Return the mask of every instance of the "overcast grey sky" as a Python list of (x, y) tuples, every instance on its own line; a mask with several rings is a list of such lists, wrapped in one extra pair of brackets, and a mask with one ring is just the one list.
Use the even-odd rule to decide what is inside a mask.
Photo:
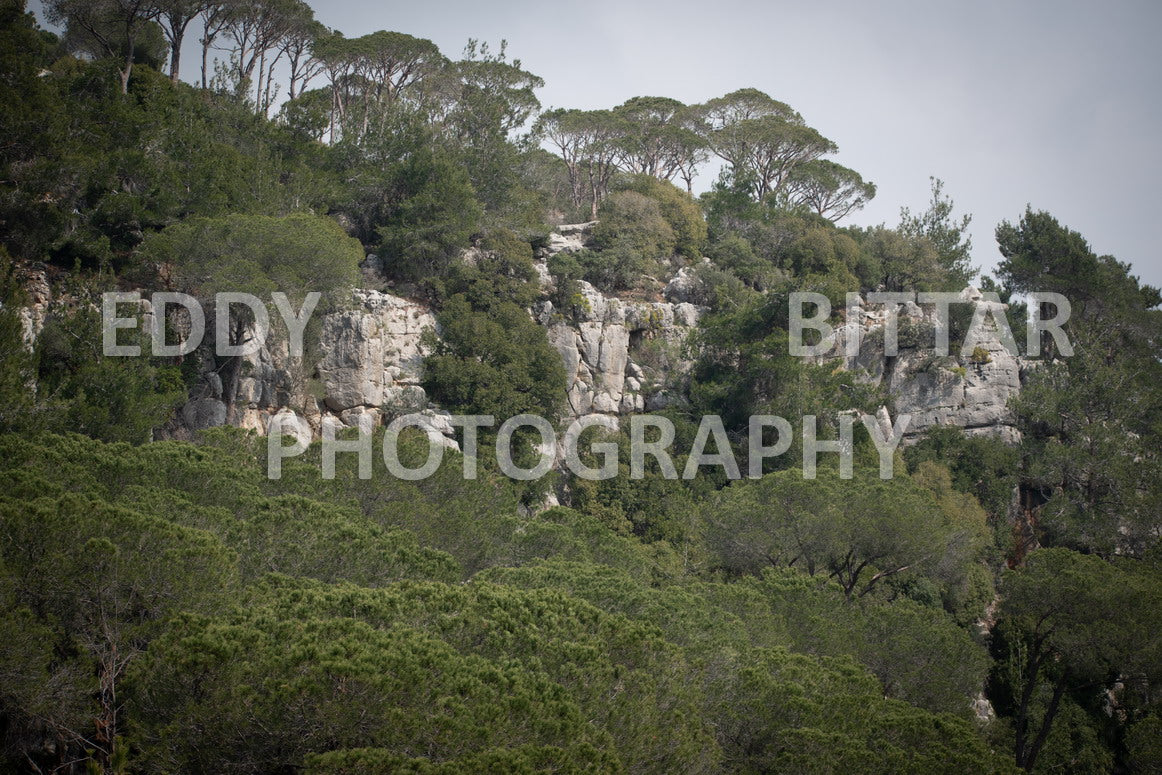
[(510, 54), (547, 81), (539, 96), (546, 107), (608, 108), (636, 95), (660, 95), (695, 103), (744, 87), (756, 87), (789, 104), (840, 147), (837, 159), (879, 186), (876, 200), (845, 223), (896, 225), (901, 205), (922, 211), (928, 199), (930, 174), (942, 178), (959, 211), (973, 214), (974, 261), (989, 270), (998, 258), (992, 231), (1000, 220), (1018, 220), (1028, 202), (1082, 233), (1096, 250), (1130, 262), (1145, 282), (1162, 286), (1162, 262), (1155, 233), (1162, 175), (1162, 4), (1156, 0), (1122, 0), (1104, 3), (1055, 0), (965, 0), (959, 3), (913, 0), (791, 2), (659, 0), (578, 2), (437, 0), (415, 3), (386, 3), (367, 0), (309, 0), (321, 22), (352, 36), (387, 28), (434, 40), (448, 56), (457, 57), (470, 36), (495, 44), (507, 38)]

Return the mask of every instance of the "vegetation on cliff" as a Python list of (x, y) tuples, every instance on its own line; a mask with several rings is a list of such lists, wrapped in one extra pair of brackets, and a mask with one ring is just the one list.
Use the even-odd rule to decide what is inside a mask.
[[(646, 95), (605, 110), (540, 109), (540, 79), (506, 51), (471, 40), (458, 60), (406, 33), (382, 31), (351, 39), (321, 26), (301, 0), (52, 0), (45, 4), (60, 36), (38, 28), (20, 0), (0, 0), (0, 770), (21, 772), (390, 773), (561, 772), (708, 773), (1159, 772), (1162, 663), (1162, 373), (1159, 294), (1048, 214), (1032, 210), (998, 228), (999, 279), (981, 278), (1021, 326), (1022, 293), (1052, 290), (1072, 300), (1069, 359), (1049, 336), (1015, 406), (1020, 445), (937, 427), (899, 456), (897, 478), (881, 482), (870, 436), (855, 434), (855, 478), (841, 480), (826, 461), (815, 481), (772, 461), (758, 480), (668, 479), (656, 466), (596, 483), (562, 475), (550, 483), (563, 504), (540, 511), (546, 492), (482, 466), (478, 480), (464, 480), (456, 460), (420, 482), (358, 477), (352, 457), (341, 455), (337, 478), (322, 479), (317, 446), (267, 479), (264, 440), (234, 428), (210, 429), (188, 442), (149, 440), (190, 395), (196, 357), (113, 358), (102, 355), (98, 294), (115, 289), (308, 293), (358, 285), (361, 258), (373, 252), (394, 292), (430, 303), (444, 333), (425, 363), (426, 394), (448, 410), (498, 416), (563, 412), (564, 368), (529, 307), (547, 297), (562, 321), (584, 303), (582, 280), (606, 292), (654, 300), (665, 279), (685, 269), (689, 299), (708, 308), (684, 355), (692, 364), (666, 414), (687, 449), (699, 414), (720, 414), (740, 460), (749, 415), (820, 416), (831, 439), (838, 411), (872, 411), (885, 399), (850, 373), (788, 355), (788, 293), (823, 292), (838, 310), (847, 292), (960, 290), (973, 275), (963, 217), (935, 179), (929, 209), (870, 229), (836, 224), (876, 194), (874, 185), (831, 159), (838, 148), (790, 106), (749, 87), (694, 105)], [(537, 266), (554, 225), (598, 218), (590, 245)], [(713, 158), (723, 169), (710, 191), (694, 198), (694, 180)], [(183, 56), (202, 55), (199, 84), (177, 78)], [(404, 434), (403, 457), (423, 455), (424, 440)], [(238, 362), (219, 363), (228, 384)]]

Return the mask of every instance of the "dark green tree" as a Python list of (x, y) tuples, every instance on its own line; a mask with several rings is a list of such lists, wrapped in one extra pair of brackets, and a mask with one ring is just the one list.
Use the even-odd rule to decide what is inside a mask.
[(443, 333), (434, 353), (426, 358), (423, 385), (432, 398), (450, 410), (462, 413), (494, 415), (499, 422), (522, 413), (536, 414), (552, 419), (559, 413), (564, 394), (564, 369), (559, 354), (549, 345), (542, 327), (533, 322), (526, 311), (510, 302), (500, 301), (486, 311), (474, 309), (462, 295), (450, 298), (438, 317)]
[[(1157, 289), (1139, 284), (1126, 265), (1109, 256), (1096, 257), (1080, 234), (1061, 226), (1049, 213), (1028, 211), (1017, 225), (1003, 223), (996, 232), (1004, 260), (997, 266), (1000, 277), (1016, 292), (1049, 291), (1064, 295), (1071, 305), (1071, 318), (1064, 328), (1074, 353), (1067, 357), (1050, 333), (1042, 333), (1042, 365), (1031, 374), (1016, 405), (1024, 437), (1026, 503), (1037, 522), (1033, 537), (1109, 556), (1120, 550), (1140, 554), (1157, 542), (1159, 486), (1158, 440), (1162, 434), (1162, 365), (1159, 348), (1162, 314), (1157, 308), (1162, 299)], [(1051, 303), (1042, 303), (1041, 317), (1054, 317)]]
[(1014, 726), (1014, 751), (1017, 764), (1032, 772), (1050, 739), (1054, 723), (1071, 695), (1080, 696), (1112, 683), (1120, 675), (1135, 675), (1154, 683), (1162, 666), (1162, 629), (1158, 620), (1162, 605), (1162, 589), (1156, 576), (1135, 568), (1120, 568), (1095, 557), (1060, 548), (1038, 550), (1030, 554), (1024, 567), (1007, 572), (1002, 579), (1000, 617), (1000, 660), (997, 665), (996, 694), (1004, 699), (1002, 710), (1012, 714)]
[(951, 284), (962, 287), (977, 273), (971, 264), (972, 239), (966, 232), (973, 218), (969, 213), (957, 218), (952, 217), (954, 201), (943, 193), (944, 182), (934, 176), (931, 180), (931, 200), (927, 209), (923, 213), (914, 214), (907, 208), (901, 208), (900, 232), (914, 238), (925, 237), (932, 243)]

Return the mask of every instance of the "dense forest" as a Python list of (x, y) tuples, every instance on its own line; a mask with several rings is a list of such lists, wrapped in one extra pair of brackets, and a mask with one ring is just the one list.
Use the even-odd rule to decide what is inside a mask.
[[(896, 226), (840, 226), (877, 193), (874, 185), (834, 160), (840, 150), (790, 106), (750, 87), (696, 105), (645, 95), (604, 110), (546, 109), (535, 95), (543, 82), (500, 44), (470, 40), (456, 60), (427, 40), (388, 30), (352, 38), (322, 26), (302, 0), (49, 0), (43, 30), (21, 0), (0, 0), (0, 771), (27, 773), (969, 773), (1160, 773), (1162, 758), (1162, 296), (1048, 213), (1031, 208), (996, 227), (997, 277), (976, 277), (967, 224), (937, 178), (925, 212), (902, 210)], [(689, 366), (669, 387), (681, 399), (662, 411), (688, 449), (702, 415), (720, 415), (742, 461), (750, 415), (818, 416), (832, 439), (841, 413), (891, 404), (883, 389), (831, 364), (788, 354), (788, 293), (813, 290), (831, 299), (837, 327), (847, 292), (960, 291), (970, 281), (1007, 303), (1013, 329), (1024, 331), (1029, 292), (1056, 292), (1070, 299), (1070, 358), (1050, 344), (1028, 367), (1013, 406), (1020, 442), (935, 426), (899, 452), (895, 477), (881, 480), (874, 441), (857, 423), (852, 478), (824, 454), (817, 479), (805, 479), (792, 453), (766, 461), (761, 478), (669, 478), (658, 465), (592, 482), (559, 470), (537, 481), (513, 481), (484, 456), (477, 479), (463, 478), (456, 451), (431, 478), (360, 477), (353, 456), (341, 456), (335, 478), (321, 477), (319, 444), (268, 478), (266, 440), (236, 427), (209, 428), (188, 441), (153, 440), (192, 393), (198, 357), (113, 358), (102, 354), (101, 293), (113, 290), (181, 291), (209, 301), (217, 291), (322, 295), (321, 309), (342, 309), (369, 253), (380, 261), (392, 292), (433, 309), (442, 333), (424, 362), (424, 390), (438, 406), (468, 415), (566, 417), (561, 359), (528, 309), (547, 296), (563, 320), (587, 303), (582, 283), (621, 298), (655, 299), (666, 279), (686, 270), (703, 314), (681, 357)], [(596, 221), (586, 250), (553, 254), (545, 287), (534, 263), (557, 225)], [(401, 436), (402, 457), (422, 459), (424, 437)], [(201, 62), (196, 84), (177, 77), (188, 58)], [(694, 195), (697, 178), (721, 165), (711, 190)], [(953, 315), (951, 335), (963, 338), (969, 322)], [(604, 440), (625, 448), (625, 428)]]

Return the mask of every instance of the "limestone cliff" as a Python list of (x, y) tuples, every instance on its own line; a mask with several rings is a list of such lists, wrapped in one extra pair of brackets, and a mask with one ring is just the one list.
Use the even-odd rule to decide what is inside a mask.
[[(993, 435), (1013, 444), (1020, 439), (1008, 401), (1020, 393), (1023, 361), (1002, 343), (996, 320), (1004, 319), (1005, 305), (984, 299), (980, 291), (970, 287), (960, 293), (961, 300), (972, 305), (974, 317), (982, 322), (973, 330), (966, 355), (955, 343), (946, 357), (936, 353), (934, 332), (939, 323), (934, 305), (905, 304), (899, 309), (897, 328), (902, 332), (911, 329), (915, 336), (898, 336), (898, 353), (892, 357), (885, 354), (884, 333), (890, 312), (885, 305), (861, 305), (853, 308), (851, 318), (835, 332), (836, 353), (842, 356), (846, 368), (857, 371), (865, 380), (882, 385), (893, 403), (892, 414), (910, 413), (911, 420), (905, 436), (915, 437), (934, 425), (961, 426), (969, 435)], [(858, 356), (846, 356), (846, 343), (858, 327), (860, 343)]]
[[(430, 425), (447, 436), (454, 435), (446, 414), (430, 404), (420, 383), (426, 347), (422, 336), (427, 329), (439, 334), (434, 314), (425, 305), (380, 290), (356, 289), (347, 308), (322, 316), (318, 355), (307, 364), (292, 362), (277, 344), (245, 358), (234, 395), (226, 395), (211, 353), (202, 352), (202, 372), (190, 402), (180, 411), (178, 421), (163, 431), (163, 435), (181, 437), (209, 426), (230, 424), (266, 433), (273, 418), (303, 438), (319, 438), (324, 422), (354, 426), (364, 414), (379, 422), (386, 415), (419, 411), (428, 416)], [(584, 303), (566, 319), (545, 299), (530, 312), (546, 329), (550, 341), (561, 354), (567, 371), (567, 411), (572, 415), (631, 413), (660, 408), (675, 400), (667, 389), (670, 379), (687, 367), (681, 356), (682, 344), (704, 310), (686, 301), (632, 301), (606, 297), (586, 282), (579, 286)], [(551, 283), (545, 261), (555, 253), (583, 249), (591, 224), (559, 227), (538, 257), (537, 269), (546, 290)], [(371, 255), (363, 266), (367, 285), (382, 287), (378, 259)]]
[[(404, 412), (423, 412), (431, 426), (450, 439), (454, 434), (445, 412), (430, 404), (420, 384), (426, 348), (425, 331), (439, 332), (435, 316), (425, 305), (387, 292), (377, 259), (370, 255), (364, 266), (365, 288), (353, 290), (348, 304), (321, 317), (318, 350), (302, 359), (290, 358), (284, 343), (274, 340), (234, 365), (230, 378), (207, 346), (199, 352), (200, 373), (189, 399), (159, 436), (181, 438), (206, 427), (228, 424), (267, 433), (273, 418), (304, 440), (319, 438), (325, 423), (352, 427), (364, 416), (377, 423)], [(562, 357), (567, 375), (566, 412), (575, 417), (596, 414), (614, 415), (656, 410), (680, 400), (679, 380), (689, 365), (683, 357), (683, 344), (706, 310), (688, 301), (697, 297), (697, 274), (684, 268), (669, 280), (661, 300), (609, 298), (587, 283), (580, 283), (581, 303), (564, 316), (545, 298), (530, 310)], [(936, 324), (934, 307), (909, 304), (900, 309), (900, 329), (924, 329), (922, 337), (902, 337), (898, 355), (885, 356), (883, 342), (888, 312), (884, 306), (860, 304), (835, 332), (833, 356), (864, 379), (883, 386), (891, 401), (890, 413), (913, 415), (906, 435), (914, 437), (935, 424), (956, 425), (973, 434), (992, 434), (1012, 443), (1019, 437), (1008, 401), (1020, 391), (1023, 362), (1003, 346), (995, 328), (987, 325), (969, 355), (935, 356), (930, 332)], [(560, 226), (537, 256), (537, 269), (546, 292), (552, 283), (545, 261), (557, 252), (583, 249), (593, 224)], [(53, 301), (47, 281), (37, 275), (30, 284), (30, 305), (22, 312), (28, 340), (35, 337)], [(968, 287), (960, 298), (997, 316), (1004, 308)], [(846, 342), (858, 331), (861, 343), (857, 356), (845, 355)]]

